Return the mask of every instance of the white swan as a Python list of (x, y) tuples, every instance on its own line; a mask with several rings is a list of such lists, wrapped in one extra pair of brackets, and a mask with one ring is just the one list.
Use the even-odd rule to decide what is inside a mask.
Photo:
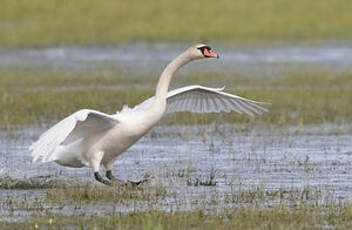
[[(116, 158), (143, 136), (160, 121), (164, 113), (170, 113), (182, 111), (189, 111), (197, 113), (213, 113), (234, 111), (250, 115), (259, 114), (267, 110), (260, 106), (261, 102), (254, 101), (230, 94), (222, 92), (223, 89), (210, 88), (194, 85), (181, 88), (168, 92), (169, 83), (172, 77), (178, 69), (190, 61), (203, 58), (218, 58), (217, 54), (213, 53), (209, 46), (202, 44), (198, 44), (191, 47), (172, 61), (165, 69), (161, 75), (156, 88), (155, 96), (132, 108), (124, 107), (121, 111), (111, 115), (105, 114), (99, 111), (84, 109), (76, 112), (61, 121), (42, 134), (38, 140), (29, 147), (33, 158), (33, 162), (41, 159), (42, 162), (49, 162), (53, 161), (63, 166), (76, 167), (80, 167), (87, 166), (93, 169), (96, 180), (105, 184), (111, 184), (111, 181), (118, 180), (112, 175), (111, 171)], [(105, 167), (108, 180), (103, 179), (98, 172), (101, 164)]]

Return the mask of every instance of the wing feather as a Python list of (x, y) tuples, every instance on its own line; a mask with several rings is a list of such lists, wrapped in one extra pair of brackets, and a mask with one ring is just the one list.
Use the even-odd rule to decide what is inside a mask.
[[(194, 85), (180, 88), (170, 91), (167, 95), (167, 104), (166, 113), (171, 113), (184, 111), (188, 111), (196, 113), (210, 113), (229, 112), (234, 111), (241, 114), (244, 113), (248, 115), (253, 116), (256, 114), (261, 114), (268, 111), (268, 110), (260, 105), (267, 104), (267, 103), (260, 102), (244, 98), (228, 93), (222, 92), (224, 88), (210, 88), (197, 85)], [(145, 108), (151, 105), (154, 100), (154, 96), (139, 105), (135, 108)]]
[(243, 114), (243, 111), (241, 110), (242, 106), (240, 105), (239, 104), (236, 100), (230, 100), (230, 102), (232, 106), (232, 108), (231, 106), (232, 110), (240, 114)]
[(223, 111), (227, 113), (232, 111), (232, 105), (230, 101), (231, 100), (227, 100), (218, 95), (217, 97), (218, 97), (221, 102), (222, 108)]
[(204, 105), (205, 103), (205, 108), (203, 112), (204, 113), (210, 113), (211, 111), (211, 103), (210, 105), (211, 101), (210, 98), (206, 97), (203, 97)]
[(217, 111), (222, 112), (222, 108), (221, 103), (219, 99), (216, 95), (212, 95), (213, 100), (214, 104), (214, 111)]
[(72, 114), (56, 124), (40, 136), (40, 138), (34, 143), (29, 147), (34, 162), (40, 159), (44, 162), (47, 162), (58, 146), (62, 144), (68, 144), (73, 142), (81, 138), (85, 138), (88, 135), (92, 135), (97, 134), (103, 131), (111, 128), (115, 126), (118, 122), (116, 118), (110, 115), (102, 113), (98, 111), (83, 109), (85, 110), (80, 110)]
[[(248, 99), (235, 95), (223, 92), (224, 87), (222, 88), (210, 88), (197, 85), (192, 85), (190, 86), (184, 87), (173, 90), (167, 93), (167, 101), (166, 114), (185, 111), (197, 113), (210, 113), (229, 112), (234, 111), (240, 114), (246, 114), (252, 116), (256, 114), (263, 114), (263, 112), (268, 112), (268, 110), (261, 106), (269, 103), (260, 102)], [(137, 110), (145, 110), (151, 107), (156, 97), (151, 97), (134, 108)]]
[(201, 113), (206, 113), (207, 111), (207, 100), (204, 96), (201, 100), (202, 103), (201, 104), (202, 108)]
[(257, 114), (261, 114), (263, 113), (251, 104), (247, 102), (248, 103), (244, 103), (242, 100), (241, 104), (242, 102), (243, 106), (245, 106), (248, 110)]
[(214, 97), (209, 97), (210, 104), (210, 108), (209, 113), (212, 113), (216, 111), (216, 101)]

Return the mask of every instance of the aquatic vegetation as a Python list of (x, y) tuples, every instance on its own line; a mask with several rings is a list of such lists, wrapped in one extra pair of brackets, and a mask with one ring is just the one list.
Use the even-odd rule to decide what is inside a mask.
[[(325, 197), (322, 204), (320, 196), (314, 196), (308, 197), (308, 194), (317, 192), (314, 187), (306, 187), (302, 190), (284, 190), (276, 191), (264, 190), (264, 187), (259, 187), (247, 191), (233, 192), (229, 195), (233, 197), (231, 201), (225, 197), (227, 204), (233, 203), (238, 204), (235, 208), (220, 203), (216, 203), (216, 207), (212, 208), (184, 211), (175, 210), (171, 211), (151, 210), (147, 212), (141, 211), (134, 211), (127, 214), (118, 213), (113, 203), (111, 208), (104, 215), (94, 214), (63, 215), (57, 214), (46, 208), (49, 203), (41, 201), (41, 211), (42, 215), (36, 215), (31, 218), (13, 222), (0, 221), (0, 225), (1, 229), (19, 229), (30, 226), (47, 229), (65, 228), (78, 229), (86, 227), (100, 229), (187, 229), (233, 229), (233, 225), (241, 229), (272, 229), (277, 227), (287, 229), (323, 229), (333, 226), (340, 229), (347, 229), (351, 228), (352, 208), (351, 204), (337, 201), (332, 197)], [(265, 204), (265, 201), (274, 197), (280, 197), (280, 202), (276, 204)], [(80, 200), (72, 200), (77, 210), (86, 208), (80, 204)], [(116, 201), (111, 192), (110, 197), (104, 196), (105, 201), (110, 203)], [(104, 189), (109, 190), (106, 195), (112, 191), (111, 188), (96, 188), (102, 193)], [(89, 203), (94, 204), (102, 200), (90, 199)], [(156, 199), (146, 200), (149, 203), (154, 203)], [(59, 199), (54, 202), (63, 202)], [(133, 187), (131, 191), (137, 191)]]
[(46, 190), (46, 198), (48, 202), (52, 202), (62, 204), (68, 204), (77, 203), (81, 204), (95, 202), (102, 202), (125, 203), (131, 201), (147, 201), (151, 202), (152, 200), (156, 201), (158, 199), (163, 198), (166, 192), (164, 187), (161, 182), (153, 185), (145, 184), (140, 186), (136, 186), (129, 184), (118, 184), (109, 187), (93, 184), (90, 181), (89, 183), (73, 186), (65, 187), (59, 186), (51, 188)]
[[(333, 123), (346, 123), (351, 122), (352, 107), (345, 106), (352, 97), (352, 74), (351, 70), (339, 71), (323, 68), (309, 68), (305, 66), (301, 68), (289, 66), (279, 73), (263, 72), (263, 76), (253, 76), (249, 73), (224, 72), (214, 73), (180, 73), (173, 85), (177, 86), (202, 82), (206, 85), (214, 86), (220, 77), (222, 84), (227, 85), (228, 91), (248, 98), (269, 102), (270, 113), (252, 119), (235, 113), (218, 115), (209, 114), (201, 115), (186, 113), (180, 113), (166, 117), (161, 123), (166, 124), (206, 124), (214, 122), (220, 119), (224, 122), (234, 122), (238, 123), (247, 122), (284, 125), (290, 124)], [(89, 72), (85, 70), (67, 73), (59, 70), (48, 70), (44, 72), (40, 70), (6, 69), (1, 71), (0, 86), (0, 105), (2, 109), (0, 113), (0, 124), (4, 126), (12, 124), (22, 125), (47, 123), (51, 124), (74, 111), (83, 108), (93, 108), (108, 113), (112, 113), (122, 108), (124, 102), (132, 107), (154, 94), (154, 84), (142, 89), (135, 86), (147, 82), (156, 82), (157, 76), (125, 76), (116, 69), (104, 72)], [(113, 88), (113, 86), (121, 86), (122, 83), (123, 88)], [(236, 83), (232, 80), (236, 77)]]
[(190, 186), (216, 186), (217, 182), (216, 183), (215, 176), (216, 170), (212, 167), (209, 173), (209, 176), (205, 177), (207, 178), (202, 178), (194, 177), (196, 178), (190, 177), (188, 177), (187, 181), (187, 185)]
[(25, 178), (22, 180), (14, 179), (7, 175), (0, 177), (0, 189), (10, 190), (17, 189), (27, 190), (32, 189), (45, 189), (49, 188), (68, 187), (76, 185), (74, 181), (66, 180), (64, 181), (56, 179), (53, 177), (45, 177), (29, 178)]

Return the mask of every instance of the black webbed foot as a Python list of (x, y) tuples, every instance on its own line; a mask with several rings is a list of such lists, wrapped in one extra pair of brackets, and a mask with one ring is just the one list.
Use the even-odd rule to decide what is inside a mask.
[(99, 172), (95, 172), (94, 175), (96, 180), (106, 185), (111, 185), (112, 183), (110, 181), (106, 180), (100, 176), (102, 175), (99, 174)]
[(126, 183), (126, 182), (120, 179), (119, 179), (112, 175), (112, 171), (110, 170), (109, 169), (106, 173), (106, 177), (112, 182), (114, 183), (118, 183), (122, 184)]
[(129, 184), (135, 186), (137, 186), (148, 181), (148, 180), (149, 179), (145, 178), (139, 181), (129, 181), (131, 180), (124, 181), (115, 177), (112, 175), (112, 171), (110, 170), (109, 169), (106, 173), (106, 176), (111, 182), (116, 183), (125, 184)]

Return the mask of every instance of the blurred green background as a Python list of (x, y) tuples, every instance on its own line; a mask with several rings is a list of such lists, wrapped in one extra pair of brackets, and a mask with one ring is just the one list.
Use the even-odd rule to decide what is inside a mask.
[(45, 46), (63, 44), (111, 44), (120, 42), (143, 41), (194, 41), (209, 40), (224, 41), (236, 44), (259, 44), (295, 42), (313, 43), (328, 40), (346, 41), (352, 38), (351, 24), (352, 20), (352, 5), (350, 0), (216, 0), (191, 1), (185, 0), (172, 1), (164, 0), (143, 1), (139, 0), (106, 0), (102, 1), (90, 0), (0, 0), (0, 46)]

